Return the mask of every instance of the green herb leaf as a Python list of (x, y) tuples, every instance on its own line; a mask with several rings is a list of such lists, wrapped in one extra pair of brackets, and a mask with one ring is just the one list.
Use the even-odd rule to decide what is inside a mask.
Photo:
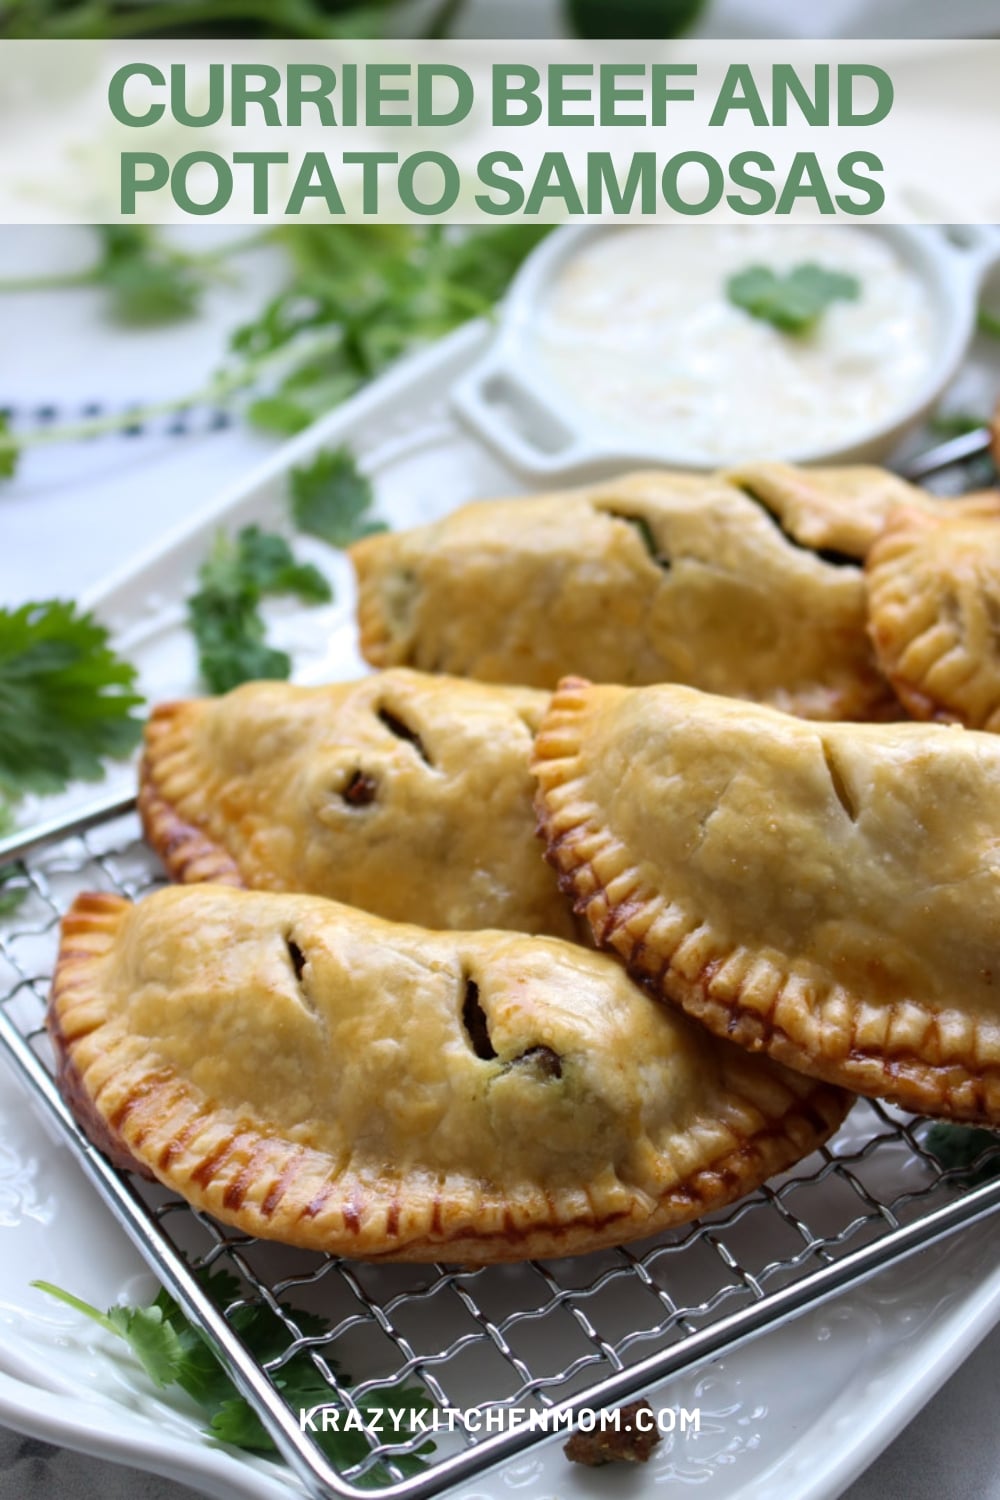
[[(210, 1434), (218, 1440), (249, 1451), (274, 1453), (275, 1445), (249, 1404), (244, 1400), (202, 1334), (187, 1319), (174, 1299), (162, 1288), (149, 1307), (114, 1307), (106, 1314), (49, 1282), (35, 1281), (32, 1285), (70, 1306), (127, 1342), (157, 1385), (178, 1384), (200, 1405)], [(282, 1320), (267, 1305), (247, 1304), (228, 1313), (228, 1321), (260, 1363), (272, 1362), (287, 1349), (290, 1335)], [(337, 1403), (335, 1394), (313, 1362), (307, 1349), (294, 1354), (275, 1377), (275, 1383), (292, 1411)], [(364, 1413), (432, 1410), (435, 1403), (421, 1387), (399, 1386), (370, 1394), (357, 1403)], [(342, 1470), (363, 1460), (371, 1450), (363, 1432), (332, 1430), (315, 1433), (315, 1440), (330, 1460)], [(240, 1282), (224, 1271), (199, 1276), (203, 1289), (223, 1312), (241, 1300)], [(304, 1335), (320, 1339), (331, 1330), (324, 1317), (281, 1303), (282, 1311)], [(421, 1456), (435, 1451), (430, 1440), (415, 1453), (393, 1458), (395, 1466), (406, 1475), (418, 1473), (425, 1467)], [(363, 1482), (370, 1485), (388, 1484), (390, 1476), (382, 1464), (371, 1469)], [(393, 1426), (392, 1438), (403, 1441), (412, 1434), (410, 1424), (403, 1422), (398, 1433)], [(345, 1379), (328, 1355), (326, 1359), (341, 1383)]]
[(704, 8), (705, 0), (565, 0), (569, 24), (579, 36), (590, 39), (639, 38), (669, 39), (685, 35), (692, 27)]
[(188, 620), (197, 644), (201, 676), (212, 692), (223, 693), (248, 680), (287, 679), (292, 668), (289, 656), (267, 645), (266, 628), (258, 607), (265, 596), (291, 594), (310, 604), (326, 603), (333, 597), (329, 582), (314, 565), (297, 563), (286, 540), (252, 526), (243, 529), (235, 540), (219, 532), (211, 552), (198, 572), (199, 589), (187, 600)]
[(936, 412), (928, 421), (928, 428), (935, 435), (945, 439), (958, 437), (989, 426), (989, 421), (986, 417), (963, 411)]
[(126, 756), (141, 739), (142, 725), (131, 714), (144, 700), (134, 691), (135, 669), (113, 653), (108, 644), (108, 633), (91, 615), (78, 613), (75, 604), (54, 600), (24, 605), (16, 610), (0, 609), (0, 792), (16, 798), (28, 791), (44, 793), (62, 790), (72, 779), (97, 780), (103, 775), (102, 758)]
[(833, 271), (812, 263), (800, 264), (783, 276), (766, 266), (755, 265), (728, 278), (726, 290), (730, 301), (756, 318), (770, 323), (784, 333), (803, 334), (812, 330), (825, 310), (836, 300), (857, 300), (861, 292), (860, 282), (851, 275)]
[(298, 529), (318, 537), (335, 547), (342, 548), (365, 536), (386, 530), (385, 523), (368, 518), (374, 499), (371, 481), (359, 471), (352, 455), (344, 446), (333, 451), (320, 453), (310, 465), (292, 468), (290, 480), (292, 516)]
[[(939, 1162), (944, 1169), (956, 1171), (958, 1181), (969, 1187), (979, 1185), (1000, 1176), (1000, 1135), (987, 1129), (959, 1124), (938, 1123), (931, 1126), (922, 1144)], [(976, 1166), (978, 1159), (992, 1148), (995, 1153)]]
[(0, 478), (9, 478), (13, 476), (16, 470), (19, 454), (19, 448), (11, 432), (9, 419), (6, 414), (0, 413)]
[(155, 1385), (162, 1388), (175, 1382), (183, 1357), (183, 1350), (177, 1334), (169, 1322), (165, 1320), (162, 1310), (155, 1305), (145, 1308), (118, 1306), (109, 1309), (108, 1318), (121, 1337), (125, 1339)]
[(980, 308), (977, 318), (977, 326), (980, 333), (992, 338), (1000, 339), (1000, 315), (985, 308)]

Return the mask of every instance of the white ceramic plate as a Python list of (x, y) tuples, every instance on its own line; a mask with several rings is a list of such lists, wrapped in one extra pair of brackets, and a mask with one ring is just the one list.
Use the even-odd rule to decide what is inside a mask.
[[(807, 1500), (835, 1496), (886, 1445), (1000, 1316), (1000, 1282), (989, 1223), (916, 1258), (654, 1393), (653, 1404), (701, 1408), (701, 1432), (666, 1439), (643, 1475), (632, 1475), (632, 1495), (668, 1482), (695, 1485), (708, 1500)], [(296, 1485), (277, 1465), (220, 1448), (203, 1437), (187, 1398), (156, 1393), (114, 1342), (29, 1287), (32, 1278), (45, 1277), (102, 1306), (153, 1291), (141, 1260), (83, 1180), (69, 1152), (25, 1105), (21, 1088), (5, 1068), (0, 1073), (0, 1225), (4, 1255), (0, 1275), (0, 1420), (43, 1438), (157, 1471), (215, 1495), (276, 1500)], [(462, 500), (518, 489), (511, 476), (455, 422), (447, 403), (447, 389), (481, 351), (486, 333), (475, 326), (408, 362), (279, 452), (202, 516), (89, 597), (116, 631), (120, 647), (139, 665), (144, 692), (156, 699), (194, 690), (194, 660), (183, 623), (182, 600), (218, 526), (284, 525), (287, 470), (320, 449), (347, 441), (375, 479), (380, 511), (396, 526), (446, 513)], [(275, 607), (270, 615), (275, 641), (295, 654), (299, 680), (352, 675), (363, 669), (355, 647), (349, 566), (323, 546), (300, 538), (296, 548), (332, 572), (338, 598), (322, 611)], [(453, 1493), (464, 1500), (498, 1500), (512, 1490), (582, 1500), (604, 1492), (605, 1481), (567, 1466), (554, 1439)], [(121, 769), (114, 774), (124, 789), (132, 777)], [(965, 399), (974, 400), (974, 369)]]

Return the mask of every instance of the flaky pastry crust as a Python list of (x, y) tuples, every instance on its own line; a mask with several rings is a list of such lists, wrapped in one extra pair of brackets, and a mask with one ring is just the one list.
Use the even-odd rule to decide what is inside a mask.
[(769, 710), (672, 686), (629, 690), (568, 680), (557, 693), (535, 744), (539, 815), (550, 858), (600, 944), (617, 950), (635, 976), (720, 1034), (820, 1078), (930, 1114), (1000, 1124), (1000, 742), (988, 735), (928, 725), (813, 725)]
[(1000, 494), (994, 493), (965, 500), (961, 509), (932, 516), (911, 507), (896, 511), (885, 533), (870, 552), (866, 567), (870, 634), (882, 669), (913, 717), (962, 723), (967, 727), (1000, 732)]
[(636, 474), (560, 494), (468, 505), (431, 526), (366, 538), (350, 549), (359, 580), (359, 621), (363, 654), (374, 666), (409, 665), (432, 671), (551, 688), (566, 671), (584, 672), (594, 680), (635, 684), (675, 681), (771, 704), (815, 719), (883, 717), (893, 699), (876, 668), (866, 633), (860, 560), (813, 551), (794, 533), (811, 511), (804, 500), (789, 509), (795, 527), (782, 530), (779, 505), (756, 499), (722, 475), (699, 476), (665, 471)]
[(849, 1097), (729, 1046), (649, 999), (611, 958), (558, 940), (497, 932), (444, 934), (391, 923), (319, 899), (206, 886), (164, 888), (136, 905), (108, 895), (81, 896), (66, 917), (48, 1017), (64, 1089), (87, 1133), (202, 1209), (252, 1235), (360, 1258), (483, 1262), (573, 1254), (652, 1233), (729, 1202), (814, 1149), (841, 1121)]
[(355, 682), (308, 688), (273, 682), (248, 683), (223, 697), (168, 704), (155, 709), (148, 724), (139, 799), (146, 834), (173, 878), (324, 895), (388, 917), (438, 928), (500, 927), (573, 938), (575, 922), (533, 834), (531, 744), (547, 698), (531, 689), (497, 687), (397, 670)]

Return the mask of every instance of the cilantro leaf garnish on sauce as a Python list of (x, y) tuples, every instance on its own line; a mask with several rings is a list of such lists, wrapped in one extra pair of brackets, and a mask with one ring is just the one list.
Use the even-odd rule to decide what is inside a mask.
[(861, 293), (861, 283), (851, 275), (831, 270), (813, 263), (802, 263), (783, 275), (764, 265), (751, 266), (727, 279), (726, 290), (729, 301), (756, 318), (770, 323), (783, 333), (804, 334), (812, 331), (827, 308), (837, 300), (857, 301)]

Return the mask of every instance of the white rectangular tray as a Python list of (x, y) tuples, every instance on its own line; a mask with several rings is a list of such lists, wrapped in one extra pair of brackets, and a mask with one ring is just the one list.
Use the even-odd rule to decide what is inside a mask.
[[(709, 1500), (832, 1498), (880, 1451), (1000, 1316), (1000, 1285), (990, 1224), (981, 1224), (694, 1370), (653, 1392), (653, 1404), (701, 1408), (701, 1431), (667, 1437), (640, 1480), (643, 1493), (666, 1481), (695, 1486)], [(0, 1277), (0, 1420), (55, 1441), (145, 1466), (218, 1495), (276, 1497), (296, 1483), (280, 1466), (208, 1443), (183, 1397), (158, 1395), (120, 1352), (78, 1319), (47, 1302), (27, 1284), (40, 1275), (102, 1305), (152, 1289), (142, 1262), (80, 1174), (78, 1165), (46, 1121), (24, 1110), (20, 1085), (0, 1072), (0, 1216), (6, 1252)], [(489, 331), (476, 324), (407, 362), (281, 450), (205, 512), (85, 600), (112, 626), (119, 648), (139, 666), (143, 691), (154, 701), (196, 692), (195, 665), (182, 603), (216, 531), (254, 523), (287, 530), (287, 474), (320, 450), (347, 442), (375, 483), (379, 513), (397, 527), (440, 516), (467, 499), (518, 491), (518, 481), (454, 421), (446, 393), (482, 348)], [(852, 1249), (880, 1230), (878, 1202), (923, 1185), (922, 1169), (893, 1135), (893, 1119), (861, 1105), (832, 1150), (790, 1178), (826, 1170), (816, 1202), (824, 1234)], [(337, 599), (322, 610), (276, 605), (268, 611), (275, 643), (292, 652), (299, 681), (352, 676), (365, 670), (356, 649), (351, 572), (344, 558), (317, 542), (298, 537), (295, 549), (332, 575)], [(792, 1282), (796, 1259), (822, 1263), (771, 1204), (766, 1214), (716, 1216), (714, 1241), (741, 1245), (739, 1255), (767, 1286)], [(468, 1500), (493, 1500), (513, 1489), (571, 1497), (593, 1495), (593, 1480), (566, 1465), (553, 1439), (454, 1490)], [(596, 1326), (603, 1263), (597, 1257), (557, 1266), (552, 1284)], [(136, 829), (126, 819), (88, 838), (88, 869), (114, 876), (140, 856), (128, 847)], [(515, 1267), (477, 1274), (510, 1313), (525, 1289)], [(581, 1353), (566, 1329), (533, 1357), (557, 1370)], [(57, 862), (47, 878), (55, 907), (64, 905), (77, 877)], [(26, 946), (41, 976), (52, 957), (52, 930)], [(132, 772), (115, 769), (108, 792), (131, 790)], [(688, 1269), (690, 1298), (696, 1307), (702, 1270)], [(870, 1151), (872, 1125), (885, 1144)], [(616, 1317), (613, 1298), (602, 1316)]]

